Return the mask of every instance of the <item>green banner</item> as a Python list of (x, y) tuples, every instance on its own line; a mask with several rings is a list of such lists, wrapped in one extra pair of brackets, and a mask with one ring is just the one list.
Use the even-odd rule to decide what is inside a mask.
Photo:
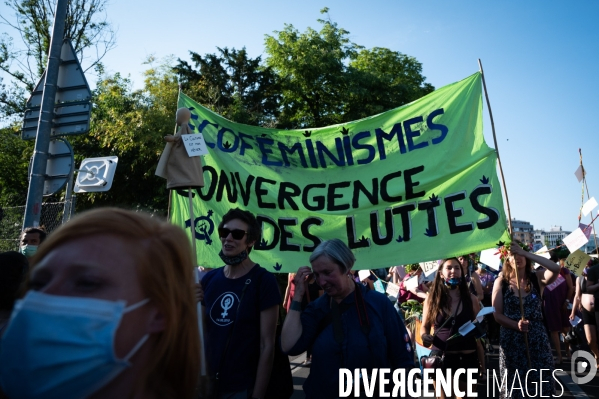
[[(223, 214), (233, 207), (246, 209), (256, 214), (263, 227), (263, 239), (251, 254), (252, 259), (273, 272), (293, 272), (303, 265), (307, 265), (310, 254), (322, 239), (339, 238), (348, 244), (356, 256), (356, 269), (371, 269), (438, 259), (482, 250), (509, 239), (500, 186), (496, 174), (496, 151), (485, 144), (482, 126), (481, 74), (477, 73), (461, 81), (444, 87), (414, 102), (378, 115), (340, 125), (300, 130), (275, 130), (234, 123), (203, 107), (181, 93), (178, 105), (192, 111), (191, 125), (194, 132), (203, 134), (210, 154), (203, 157), (205, 187), (194, 191), (195, 236), (198, 264), (207, 267), (220, 267), (223, 263), (218, 255), (221, 248), (217, 228)], [(187, 189), (172, 192), (171, 220), (191, 233)]]

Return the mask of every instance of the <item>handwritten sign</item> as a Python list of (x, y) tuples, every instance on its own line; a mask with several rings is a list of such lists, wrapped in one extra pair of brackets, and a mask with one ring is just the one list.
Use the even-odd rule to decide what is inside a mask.
[(399, 292), (400, 288), (399, 286), (393, 283), (388, 283), (387, 286), (386, 292), (389, 296), (390, 297), (396, 298), (399, 296)]
[(591, 257), (578, 249), (570, 254), (566, 260), (565, 265), (568, 269), (576, 275), (580, 276), (582, 271), (586, 266)]
[(207, 155), (208, 151), (202, 134), (185, 134), (181, 136), (186, 150), (189, 157), (193, 157), (203, 155)]
[(585, 234), (584, 234), (580, 228), (578, 228), (562, 240), (566, 245), (569, 251), (573, 252), (577, 250), (588, 242), (589, 240)]
[(424, 276), (428, 277), (428, 276), (436, 271), (438, 267), (438, 265), (437, 261), (429, 261), (427, 262), (419, 262), (420, 266), (423, 271)]

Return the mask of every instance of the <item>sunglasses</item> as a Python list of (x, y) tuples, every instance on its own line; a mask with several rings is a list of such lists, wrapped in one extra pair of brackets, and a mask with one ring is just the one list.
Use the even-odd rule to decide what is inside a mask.
[(220, 228), (218, 229), (219, 237), (221, 238), (225, 238), (229, 236), (229, 234), (231, 234), (233, 238), (233, 239), (238, 240), (242, 239), (247, 233), (246, 231), (239, 229), (235, 229), (231, 230), (227, 228)]

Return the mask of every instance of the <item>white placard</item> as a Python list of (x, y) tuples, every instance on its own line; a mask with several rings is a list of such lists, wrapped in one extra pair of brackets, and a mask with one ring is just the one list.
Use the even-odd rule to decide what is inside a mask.
[(549, 259), (550, 259), (550, 254), (547, 246), (546, 245), (544, 246), (536, 252), (534, 253), (544, 258)]
[(362, 281), (369, 278), (370, 274), (370, 270), (359, 270), (358, 273), (359, 279)]
[(203, 155), (207, 155), (208, 151), (202, 133), (196, 134), (187, 134), (181, 135), (185, 148), (189, 157), (193, 157)]
[(418, 287), (419, 283), (419, 277), (417, 276), (413, 276), (404, 281), (404, 289), (407, 291), (413, 288), (414, 288)]
[(571, 253), (576, 251), (584, 245), (589, 241), (585, 235), (580, 228), (578, 228), (562, 240), (566, 245), (568, 249)]
[[(579, 183), (580, 182), (583, 180), (583, 173), (582, 166), (579, 166), (575, 172), (575, 176), (577, 177)], [(585, 172), (584, 174), (586, 174)]]
[(400, 289), (398, 285), (393, 283), (388, 283), (387, 285), (386, 292), (389, 296), (390, 297), (396, 298), (400, 295), (399, 294)]
[(575, 316), (573, 320), (570, 320), (570, 324), (574, 327), (578, 324), (579, 324), (581, 320), (580, 318), (581, 317)]
[(492, 249), (482, 250), (480, 258), (480, 262), (486, 265), (494, 270), (499, 270), (500, 262), (501, 264), (500, 254), (498, 253), (498, 249), (494, 248), (490, 248)]
[(429, 261), (427, 262), (419, 262), (420, 266), (423, 271), (424, 276), (428, 277), (428, 276), (436, 271), (438, 267), (438, 265), (437, 261)]
[(582, 209), (582, 213), (586, 216), (598, 206), (598, 204), (594, 197), (592, 197), (583, 205)]

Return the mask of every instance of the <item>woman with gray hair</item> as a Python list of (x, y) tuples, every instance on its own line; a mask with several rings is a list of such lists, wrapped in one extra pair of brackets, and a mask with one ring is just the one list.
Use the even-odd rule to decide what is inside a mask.
[[(397, 313), (386, 296), (373, 290), (368, 291), (364, 286), (355, 283), (349, 274), (355, 262), (355, 257), (345, 243), (338, 239), (323, 241), (310, 256), (311, 267), (305, 266), (299, 268), (294, 279), (296, 287), (293, 300), (283, 326), (281, 340), (283, 351), (293, 355), (300, 354), (313, 344), (311, 372), (303, 387), (307, 399), (339, 397), (339, 369), (361, 369), (388, 368), (392, 371), (401, 368), (409, 369), (413, 367), (414, 357), (407, 332)], [(307, 280), (313, 275), (325, 293), (302, 312), (301, 308), (301, 300), (306, 289)]]

